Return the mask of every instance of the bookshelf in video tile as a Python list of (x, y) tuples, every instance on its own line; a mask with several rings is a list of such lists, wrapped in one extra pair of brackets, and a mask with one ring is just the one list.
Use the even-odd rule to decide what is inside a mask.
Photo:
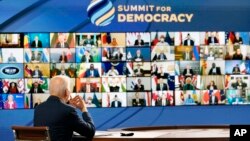
[(137, 32), (115, 33), (0, 33), (0, 109), (13, 109), (34, 108), (49, 97), (49, 91), (50, 79), (58, 75), (67, 75), (70, 79), (70, 89), (72, 97), (80, 95), (89, 107), (126, 107), (149, 106), (169, 106), (192, 105), (229, 105), (250, 104), (250, 32), (226, 32), (218, 31), (190, 32), (163, 32)]

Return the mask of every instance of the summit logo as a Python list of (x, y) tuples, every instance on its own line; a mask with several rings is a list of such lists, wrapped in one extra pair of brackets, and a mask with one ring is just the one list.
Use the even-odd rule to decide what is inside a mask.
[(115, 9), (112, 2), (109, 0), (92, 0), (87, 9), (88, 17), (90, 18), (91, 22), (97, 26), (105, 26), (109, 25), (114, 18), (115, 16)]

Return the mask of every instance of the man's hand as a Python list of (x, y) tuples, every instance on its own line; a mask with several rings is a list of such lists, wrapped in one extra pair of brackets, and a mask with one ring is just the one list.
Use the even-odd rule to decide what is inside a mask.
[(79, 109), (83, 112), (87, 112), (86, 104), (85, 103), (79, 95), (75, 96), (73, 99), (70, 97), (69, 103), (75, 107)]

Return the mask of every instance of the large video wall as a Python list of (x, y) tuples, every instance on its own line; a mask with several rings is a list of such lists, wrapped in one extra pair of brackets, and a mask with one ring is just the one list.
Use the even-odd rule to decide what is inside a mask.
[(142, 106), (163, 106), (196, 105), (227, 105), (250, 104), (250, 32), (229, 32), (205, 31), (203, 32), (144, 32), (110, 33), (0, 33), (0, 109), (7, 109), (34, 108), (49, 97), (49, 92), (48, 88), (51, 78), (57, 75), (66, 75), (71, 78), (71, 87), (72, 96), (79, 95), (83, 98), (89, 107), (119, 107)]

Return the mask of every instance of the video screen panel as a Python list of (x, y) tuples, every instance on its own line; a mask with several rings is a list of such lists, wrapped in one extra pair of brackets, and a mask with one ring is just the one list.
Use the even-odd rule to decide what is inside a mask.
[(7, 109), (34, 108), (49, 97), (49, 87), (51, 78), (61, 74), (70, 77), (70, 90), (72, 97), (80, 95), (86, 103), (88, 107), (125, 107), (166, 106), (205, 105), (250, 105), (250, 32), (234, 32), (212, 31), (197, 32), (187, 31), (183, 32), (151, 31), (153, 32), (95, 33), (4, 33), (0, 33), (0, 109)]

